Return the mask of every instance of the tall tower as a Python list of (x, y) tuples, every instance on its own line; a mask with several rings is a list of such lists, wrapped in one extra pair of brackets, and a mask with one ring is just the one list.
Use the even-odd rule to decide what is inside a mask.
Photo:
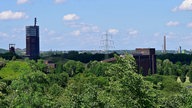
[(112, 48), (113, 48), (114, 43), (112, 39), (112, 37), (107, 31), (104, 35), (104, 39), (102, 40), (101, 41), (102, 46), (100, 47), (104, 48), (105, 58), (106, 59), (110, 58), (109, 57), (108, 55), (109, 53), (109, 49)]
[(34, 26), (26, 26), (26, 55), (31, 59), (36, 59), (38, 58), (40, 53), (39, 44), (39, 26), (36, 25), (37, 21), (36, 17), (34, 20)]
[(15, 53), (15, 44), (9, 44), (9, 52), (11, 53)]
[(166, 52), (166, 36), (164, 36), (164, 43), (163, 48), (164, 46), (163, 51), (165, 54)]

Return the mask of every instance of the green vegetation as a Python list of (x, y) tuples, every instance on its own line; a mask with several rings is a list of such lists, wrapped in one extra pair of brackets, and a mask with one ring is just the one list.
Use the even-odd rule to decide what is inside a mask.
[[(104, 59), (105, 58), (105, 54), (95, 53), (97, 54), (85, 53), (80, 53), (77, 51), (70, 51), (67, 53), (58, 53), (50, 52), (42, 54), (42, 59), (48, 59), (55, 62), (61, 61), (60, 62), (67, 60), (65, 59), (69, 60), (73, 60), (78, 61), (85, 63), (90, 63), (88, 62), (93, 61), (95, 60), (100, 61)], [(116, 55), (117, 53), (115, 52), (110, 54), (109, 53), (109, 58), (113, 57), (115, 53)]]
[(163, 60), (168, 59), (172, 62), (175, 63), (179, 62), (183, 64), (188, 64), (189, 65), (191, 63), (192, 59), (192, 54), (178, 54), (169, 53), (165, 54), (157, 55), (157, 58)]
[(115, 55), (117, 62), (113, 63), (105, 63), (96, 61), (92, 61), (85, 63), (79, 61), (63, 59), (53, 58), (58, 67), (54, 68), (51, 68), (45, 64), (43, 58), (36, 61), (27, 59), (23, 60), (14, 59), (12, 60), (7, 60), (0, 58), (0, 104), (1, 108), (26, 108), (45, 108), (83, 108), (192, 108), (192, 84), (190, 83), (192, 78), (192, 64), (183, 64), (180, 62), (173, 62), (168, 59), (162, 60), (157, 58), (157, 70), (158, 74), (147, 76), (145, 77), (138, 74), (135, 61), (133, 57), (127, 54), (124, 58)]

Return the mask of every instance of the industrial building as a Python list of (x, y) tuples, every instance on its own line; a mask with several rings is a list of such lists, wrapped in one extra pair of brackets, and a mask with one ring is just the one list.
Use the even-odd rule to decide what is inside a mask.
[(36, 59), (38, 58), (40, 53), (39, 42), (39, 26), (36, 25), (37, 20), (36, 19), (35, 17), (34, 24), (33, 26), (26, 26), (26, 56), (30, 58), (31, 59)]
[[(132, 54), (136, 61), (136, 62), (138, 73), (142, 74), (144, 76), (155, 74), (156, 74), (156, 59), (155, 48), (136, 48), (135, 52)], [(109, 58), (111, 59), (106, 59), (101, 62), (112, 62), (110, 63), (116, 62), (116, 59), (114, 58)], [(123, 55), (122, 57), (124, 57)]]
[(15, 54), (15, 44), (9, 44), (9, 52)]
[(156, 72), (156, 59), (155, 48), (137, 48), (135, 53), (133, 55), (134, 59), (135, 58), (137, 66), (138, 66), (138, 71), (143, 73), (140, 73), (145, 76), (151, 74), (155, 74)]

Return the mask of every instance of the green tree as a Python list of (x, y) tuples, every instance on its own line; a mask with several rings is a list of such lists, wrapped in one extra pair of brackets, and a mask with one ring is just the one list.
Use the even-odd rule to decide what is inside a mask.
[(171, 94), (175, 93), (175, 94), (180, 92), (182, 88), (180, 84), (181, 83), (179, 83), (176, 81), (174, 76), (163, 76), (162, 84), (163, 88), (163, 92), (164, 91)]
[(47, 68), (48, 70), (46, 63), (45, 65), (44, 60), (41, 59), (37, 60), (37, 62), (33, 60), (25, 59), (25, 60), (29, 65), (31, 67), (32, 71), (38, 71), (38, 70), (43, 72), (46, 73), (47, 73)]
[(85, 68), (84, 64), (78, 61), (70, 60), (69, 61), (65, 63), (63, 67), (64, 67), (64, 71), (68, 73), (70, 77), (72, 77), (77, 74), (80, 73), (84, 72)]
[(59, 62), (56, 64), (56, 71), (54, 72), (58, 73), (62, 73), (64, 71), (63, 67), (63, 63)]
[(105, 62), (101, 63), (103, 62), (93, 61), (87, 64), (87, 71), (96, 75), (97, 76), (105, 76), (105, 72), (108, 68), (109, 66), (110, 68), (110, 64), (108, 63), (103, 63)]
[(183, 72), (180, 77), (181, 82), (183, 82), (183, 84), (186, 80), (186, 76)]
[(66, 89), (65, 90), (64, 94), (58, 99), (58, 103), (60, 103), (66, 107), (67, 108), (85, 108), (83, 107), (91, 108), (95, 108), (93, 107), (100, 108), (100, 107), (102, 108), (104, 104), (99, 98), (101, 94), (100, 93), (103, 88), (106, 84), (106, 79), (102, 77), (96, 77), (96, 76), (92, 74), (87, 75), (86, 73), (80, 73), (72, 78), (68, 83), (68, 85)]
[(53, 84), (55, 83), (62, 87), (66, 87), (67, 85), (67, 81), (68, 83), (69, 78), (68, 74), (65, 72), (61, 73), (53, 74), (48, 74), (49, 80), (50, 83)]
[(180, 94), (176, 95), (169, 96), (165, 96), (164, 98), (160, 100), (161, 104), (161, 107), (164, 108), (191, 108), (192, 106), (192, 94), (186, 89), (184, 88), (180, 90)]
[(106, 73), (109, 81), (109, 85), (105, 88), (106, 89), (99, 94), (101, 94), (100, 97), (103, 103), (105, 103), (105, 107), (115, 107), (113, 108), (120, 107), (151, 107), (155, 106), (154, 100), (155, 98), (154, 92), (150, 83), (144, 81), (141, 75), (137, 74), (136, 65), (135, 61), (133, 57), (129, 55), (126, 55), (124, 58), (116, 56), (117, 62), (117, 63), (111, 65)]
[(189, 80), (192, 84), (192, 62), (189, 67), (188, 78), (189, 76)]
[(22, 74), (27, 73), (32, 71), (28, 63), (23, 61), (8, 61), (10, 62), (6, 63), (6, 66), (0, 70), (0, 77), (7, 80), (13, 80), (19, 78)]
[(4, 100), (7, 95), (8, 95), (7, 88), (7, 84), (4, 82), (0, 82), (0, 103), (1, 107), (5, 107), (9, 104), (4, 101)]
[(157, 72), (158, 74), (163, 75), (162, 66), (162, 60), (158, 59), (156, 60)]
[[(57, 104), (56, 103), (53, 99), (57, 96), (61, 95), (62, 89), (62, 87), (61, 87), (56, 84), (50, 85), (50, 83), (48, 79), (48, 77), (45, 73), (38, 71), (36, 72), (32, 72), (24, 75), (18, 79), (13, 81), (11, 85), (10, 86), (9, 96), (6, 97), (6, 100), (8, 100), (9, 106), (7, 107), (23, 107), (21, 108), (27, 107), (31, 108), (38, 107), (52, 107)], [(59, 91), (54, 91), (57, 89)]]
[(176, 64), (174, 64), (174, 68), (176, 72), (176, 75), (179, 76), (181, 75), (182, 71), (182, 66), (181, 62), (176, 62)]
[(2, 67), (3, 68), (6, 64), (7, 61), (5, 59), (1, 58), (0, 59), (0, 71)]
[(162, 70), (164, 73), (164, 75), (172, 75), (173, 73), (173, 63), (167, 59), (165, 59), (162, 64)]

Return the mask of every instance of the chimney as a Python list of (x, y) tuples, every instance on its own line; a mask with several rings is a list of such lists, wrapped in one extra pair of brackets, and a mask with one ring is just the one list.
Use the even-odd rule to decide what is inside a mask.
[(34, 22), (34, 26), (36, 26), (37, 20), (35, 17)]
[(164, 53), (166, 53), (166, 36), (164, 36)]

